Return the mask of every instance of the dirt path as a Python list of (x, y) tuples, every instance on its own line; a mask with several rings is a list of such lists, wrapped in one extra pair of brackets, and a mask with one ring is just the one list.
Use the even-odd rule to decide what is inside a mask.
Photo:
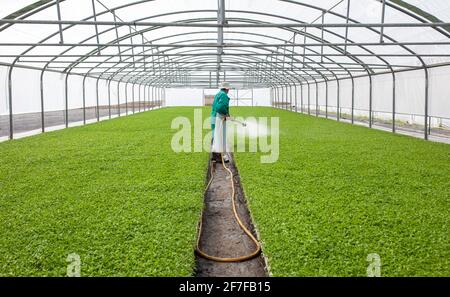
[[(221, 163), (211, 165), (214, 166), (214, 179), (209, 188), (205, 196), (205, 208), (203, 218), (203, 224), (200, 242), (201, 249), (210, 255), (222, 257), (234, 257), (243, 256), (249, 254), (255, 250), (255, 245), (252, 241), (242, 230), (236, 221), (232, 209), (232, 203), (231, 196), (232, 190), (228, 172), (223, 168)], [(261, 255), (253, 259), (243, 262), (233, 263), (226, 263), (216, 262), (202, 258), (196, 255), (196, 276), (209, 276), (213, 277), (228, 276), (252, 276), (256, 277), (261, 276), (267, 276), (264, 260)], [(226, 164), (232, 171), (234, 176), (236, 191), (236, 200), (238, 213), (243, 223), (255, 234), (254, 230), (242, 190), (238, 173), (232, 158), (230, 155), (230, 163)], [(208, 169), (208, 181), (210, 177), (211, 168)]]

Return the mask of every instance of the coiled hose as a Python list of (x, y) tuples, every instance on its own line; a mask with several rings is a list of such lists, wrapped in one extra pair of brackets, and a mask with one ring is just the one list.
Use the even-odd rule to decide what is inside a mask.
[[(233, 174), (229, 168), (225, 166), (223, 156), (221, 153), (221, 160), (223, 168), (229, 173), (230, 177), (231, 184), (232, 190), (232, 205), (234, 216), (237, 222), (241, 228), (250, 238), (256, 246), (256, 250), (250, 254), (238, 257), (221, 257), (209, 255), (201, 250), (200, 245), (200, 241), (202, 232), (203, 210), (202, 211), (201, 217), (199, 225), (199, 229), (197, 242), (196, 249), (197, 254), (204, 258), (214, 261), (219, 262), (240, 262), (252, 259), (261, 253), (261, 246), (257, 239), (253, 235), (246, 227), (241, 220), (237, 212), (235, 200), (235, 187), (234, 183)], [(204, 194), (207, 192), (214, 178), (214, 166), (210, 166), (211, 170), (211, 177), (205, 189)]]

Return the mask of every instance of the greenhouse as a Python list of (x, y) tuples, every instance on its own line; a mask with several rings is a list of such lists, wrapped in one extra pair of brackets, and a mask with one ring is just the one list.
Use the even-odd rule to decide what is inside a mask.
[(450, 118), (450, 2), (446, 0), (184, 0), (7, 0), (0, 3), (0, 230), (0, 276), (449, 276)]

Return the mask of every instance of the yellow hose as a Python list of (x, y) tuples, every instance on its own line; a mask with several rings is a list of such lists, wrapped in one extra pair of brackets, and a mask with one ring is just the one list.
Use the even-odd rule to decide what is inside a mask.
[[(196, 252), (202, 257), (213, 261), (220, 262), (240, 262), (245, 261), (251, 259), (260, 254), (261, 250), (261, 246), (257, 239), (253, 235), (245, 226), (242, 222), (237, 212), (235, 200), (235, 189), (233, 175), (232, 171), (226, 167), (223, 159), (223, 155), (221, 155), (222, 166), (227, 170), (230, 176), (231, 183), (232, 189), (232, 202), (233, 212), (236, 220), (241, 228), (252, 240), (256, 246), (256, 250), (250, 254), (244, 256), (238, 257), (226, 257), (226, 258), (214, 256), (209, 255), (201, 250), (200, 246), (200, 242), (202, 231), (203, 209), (202, 212), (199, 227), (199, 232), (197, 241)], [(214, 167), (210, 165), (211, 171), (211, 177), (205, 189), (204, 193), (205, 195), (214, 177)]]

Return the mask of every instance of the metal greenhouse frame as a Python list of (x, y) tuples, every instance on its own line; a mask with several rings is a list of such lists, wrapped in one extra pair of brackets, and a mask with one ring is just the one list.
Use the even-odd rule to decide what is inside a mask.
[[(450, 19), (442, 19), (414, 4), (418, 1), (380, 0), (352, 0), (292, 1), (288, 0), (240, 1), (244, 4), (224, 0), (212, 1), (179, 1), (181, 9), (166, 4), (161, 0), (118, 1), (100, 0), (43, 0), (33, 1), (26, 7), (12, 8), (10, 15), (2, 15), (0, 22), (0, 66), (7, 67), (7, 95), (8, 137), (13, 140), (17, 82), (13, 76), (19, 68), (39, 72), (39, 93), (40, 131), (46, 131), (46, 91), (52, 87), (44, 82), (49, 73), (63, 74), (64, 88), (64, 125), (69, 128), (71, 107), (70, 93), (75, 88), (71, 83), (74, 77), (82, 78), (82, 122), (87, 123), (87, 80), (95, 82), (95, 120), (100, 122), (102, 109), (107, 109), (106, 118), (128, 114), (130, 104), (132, 113), (164, 106), (167, 88), (215, 88), (223, 78), (239, 89), (269, 88), (272, 106), (328, 118), (335, 117), (338, 121), (345, 117), (352, 123), (357, 122), (356, 91), (360, 79), (368, 79), (366, 110), (369, 128), (374, 124), (374, 92), (389, 88), (389, 125), (392, 132), (397, 131), (399, 77), (402, 73), (414, 71), (424, 77), (415, 81), (420, 87), (418, 110), (421, 119), (424, 139), (428, 139), (431, 131), (430, 94), (430, 70), (450, 66)], [(29, 40), (20, 35), (15, 38), (16, 28), (37, 31), (38, 38)], [(360, 18), (358, 9), (367, 3), (377, 12)], [(349, 103), (342, 112), (343, 82), (350, 85), (346, 90)], [(101, 103), (100, 82), (106, 83), (107, 104)], [(421, 38), (413, 39), (402, 38), (406, 30), (419, 32)], [(376, 87), (374, 81), (377, 77), (390, 78), (386, 85)], [(76, 20), (69, 12), (78, 9), (87, 15)], [(450, 116), (448, 110), (439, 116), (448, 120)], [(42, 27), (46, 34), (39, 34)], [(335, 103), (329, 103), (332, 96)], [(287, 9), (277, 9), (281, 5)], [(447, 109), (438, 105), (437, 109)]]

